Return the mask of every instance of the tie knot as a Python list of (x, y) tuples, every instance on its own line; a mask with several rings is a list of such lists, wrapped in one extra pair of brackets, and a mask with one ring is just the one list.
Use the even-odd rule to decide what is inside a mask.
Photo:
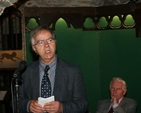
[(44, 71), (46, 72), (44, 73), (47, 73), (50, 68), (47, 64)]

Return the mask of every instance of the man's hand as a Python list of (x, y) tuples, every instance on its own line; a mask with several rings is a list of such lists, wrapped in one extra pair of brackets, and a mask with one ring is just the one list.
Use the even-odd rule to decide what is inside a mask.
[(44, 110), (45, 111), (49, 113), (62, 113), (62, 104), (58, 101), (51, 101), (53, 102), (49, 102), (45, 104), (43, 108)]
[(31, 100), (29, 107), (30, 112), (35, 113), (43, 113), (43, 109), (41, 105), (37, 103), (39, 102), (36, 100)]
[(115, 97), (113, 97), (112, 96), (111, 101), (113, 104), (118, 104), (119, 100)]

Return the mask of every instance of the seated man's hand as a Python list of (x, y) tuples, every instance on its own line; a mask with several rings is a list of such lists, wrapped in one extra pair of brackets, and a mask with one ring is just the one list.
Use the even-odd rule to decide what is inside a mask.
[(113, 104), (118, 104), (119, 100), (115, 97), (113, 97), (112, 96), (111, 101)]

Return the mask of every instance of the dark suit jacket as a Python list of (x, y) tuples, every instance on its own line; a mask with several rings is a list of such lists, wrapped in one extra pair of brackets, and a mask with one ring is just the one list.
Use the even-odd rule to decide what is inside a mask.
[[(118, 107), (117, 107), (113, 109), (114, 111), (114, 113), (136, 113), (136, 109), (137, 105), (136, 101), (132, 99), (124, 97), (121, 101)], [(107, 100), (102, 100), (98, 102), (98, 107), (96, 113), (108, 113), (109, 108), (111, 103), (109, 99)]]
[[(58, 58), (57, 59), (56, 72), (55, 76), (55, 80), (53, 94), (55, 96), (55, 100), (61, 102), (63, 106), (63, 113), (83, 113), (87, 110), (88, 104), (86, 97), (84, 85), (80, 69), (76, 66), (68, 63), (65, 61)], [(27, 113), (27, 105), (29, 101), (34, 99), (37, 100), (39, 96), (39, 61), (35, 61), (34, 63), (30, 64), (22, 75), (22, 84), (19, 88), (20, 109), (20, 113)]]

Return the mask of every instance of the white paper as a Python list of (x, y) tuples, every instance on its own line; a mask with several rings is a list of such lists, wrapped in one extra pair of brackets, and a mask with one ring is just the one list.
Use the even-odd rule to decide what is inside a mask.
[(5, 94), (6, 96), (7, 91), (0, 91), (0, 100), (4, 100)]
[(53, 96), (46, 98), (38, 97), (38, 103), (43, 107), (45, 103), (49, 102), (54, 101), (54, 96)]

